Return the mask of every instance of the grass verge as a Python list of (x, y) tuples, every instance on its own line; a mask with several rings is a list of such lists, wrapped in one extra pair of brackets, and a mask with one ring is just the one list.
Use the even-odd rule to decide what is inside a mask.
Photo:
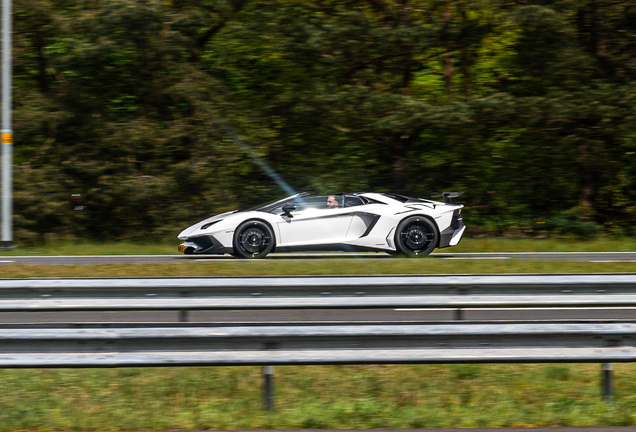
[[(590, 240), (580, 240), (568, 238), (531, 239), (517, 238), (465, 238), (458, 246), (435, 251), (439, 253), (494, 252), (598, 252), (621, 251), (636, 251), (636, 238), (627, 237), (623, 238), (609, 238), (603, 237)], [(158, 243), (134, 243), (126, 242), (104, 243), (94, 243), (73, 239), (51, 241), (39, 246), (28, 246), (17, 244), (15, 249), (11, 251), (0, 251), (0, 256), (41, 255), (179, 255), (176, 248), (180, 242), (177, 238)]]
[(357, 258), (357, 259), (275, 260), (226, 261), (220, 260), (184, 260), (174, 264), (152, 263), (131, 263), (88, 265), (43, 265), (5, 264), (0, 267), (0, 278), (52, 277), (106, 277), (231, 276), (307, 275), (369, 275), (392, 274), (446, 274), (577, 273), (613, 273), (636, 272), (636, 263), (628, 262), (574, 262), (531, 260), (452, 260), (437, 258), (429, 258), (424, 260), (391, 258), (379, 259)]
[(627, 237), (623, 238), (611, 238), (603, 237), (587, 240), (581, 240), (564, 237), (559, 238), (534, 239), (514, 238), (473, 238), (463, 239), (459, 245), (453, 248), (438, 250), (435, 252), (447, 252), (454, 253), (471, 252), (475, 253), (484, 252), (623, 252), (636, 251), (636, 238)]
[(619, 364), (616, 368), (616, 400), (612, 405), (602, 402), (599, 388), (600, 365), (594, 364), (524, 365), (470, 365), (287, 366), (275, 368), (276, 412), (268, 413), (262, 409), (261, 369), (257, 367), (233, 367), (11, 370), (0, 370), (0, 430), (75, 430), (248, 429), (462, 427), (636, 425), (636, 366)]

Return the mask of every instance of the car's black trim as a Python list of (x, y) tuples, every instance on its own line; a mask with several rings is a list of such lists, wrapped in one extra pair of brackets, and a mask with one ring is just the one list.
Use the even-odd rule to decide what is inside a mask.
[(443, 230), (440, 234), (440, 238), (438, 248), (443, 248), (448, 247), (450, 246), (450, 242), (455, 231), (452, 227), (448, 227), (447, 229)]
[(387, 203), (380, 201), (374, 199), (369, 197), (363, 196), (361, 196), (359, 197), (367, 201), (365, 204), (366, 205), (375, 204), (388, 205)]
[(457, 205), (457, 197), (458, 197), (464, 194), (464, 192), (442, 192), (441, 194), (437, 194), (432, 196), (433, 197), (443, 197), (443, 199), (444, 203), (453, 205)]
[(451, 223), (451, 227), (456, 230), (459, 229), (464, 226), (463, 224), (463, 220), (461, 216), (461, 209), (454, 211)]
[[(351, 217), (355, 213), (360, 213), (356, 211), (356, 207), (346, 208), (351, 209), (349, 213), (329, 214), (319, 215), (313, 216), (299, 220), (302, 222), (315, 220), (320, 219), (329, 219), (347, 217)], [(289, 223), (297, 222), (297, 219), (291, 218)], [(297, 214), (297, 216), (301, 216), (301, 214)], [(283, 216), (285, 215), (280, 215)]]
[(215, 241), (214, 237), (210, 236), (201, 236), (197, 237), (193, 237), (189, 239), (192, 242), (196, 244), (198, 250), (206, 250), (214, 246), (215, 242)]
[(454, 215), (450, 226), (440, 233), (440, 239), (438, 248), (442, 248), (449, 247), (453, 236), (455, 232), (461, 229), (465, 226), (462, 219), (460, 215)]
[(195, 243), (198, 247), (191, 254), (218, 254), (229, 253), (233, 252), (233, 248), (225, 248), (217, 239), (212, 236), (201, 236), (197, 237), (188, 238), (188, 241)]
[(390, 252), (390, 250), (370, 247), (358, 246), (340, 243), (333, 243), (335, 244), (313, 245), (293, 246), (281, 247), (277, 247), (275, 251), (276, 253), (285, 252)]
[(211, 226), (222, 221), (224, 219), (219, 219), (205, 224), (201, 226), (201, 230), (205, 230), (209, 228)]
[(374, 216), (370, 224), (367, 228), (366, 231), (359, 237), (362, 238), (368, 236), (371, 231), (375, 226), (380, 218), (380, 215), (374, 215)]
[(416, 210), (420, 210), (419, 209), (409, 208), (409, 210), (407, 210), (400, 212), (395, 213), (395, 215), (398, 215), (412, 212)]

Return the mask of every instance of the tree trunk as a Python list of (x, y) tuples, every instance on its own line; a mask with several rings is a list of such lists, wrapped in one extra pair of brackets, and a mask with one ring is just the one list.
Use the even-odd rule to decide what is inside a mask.
[(579, 147), (581, 191), (580, 200), (582, 206), (586, 214), (591, 212), (593, 205), (594, 188), (593, 169), (591, 162), (591, 151), (590, 144), (587, 142)]
[[(413, 63), (412, 48), (411, 46), (406, 46), (407, 53), (405, 57), (404, 69), (403, 71), (401, 87), (404, 89), (408, 89), (410, 82), (412, 78), (412, 67)], [(402, 5), (402, 24), (406, 27), (410, 27), (410, 21), (409, 10), (407, 7), (407, 0), (403, 0)]]
[(396, 137), (391, 147), (392, 164), (391, 167), (392, 169), (393, 185), (392, 191), (396, 193), (404, 193), (405, 186), (404, 171), (406, 151), (406, 140), (400, 137)]
[[(445, 43), (444, 66), (444, 72), (443, 76), (444, 80), (444, 87), (446, 92), (450, 97), (452, 86), (453, 64), (453, 55), (451, 43), (448, 37)], [(446, 22), (447, 28), (450, 28), (451, 13), (450, 6), (450, 2), (451, 1), (447, 0), (444, 6), (443, 15), (443, 20)]]
[[(463, 90), (464, 96), (469, 97), (471, 93), (472, 84), (472, 80), (470, 67), (472, 61), (470, 49), (470, 44), (468, 40), (464, 40), (462, 44), (462, 60), (461, 60), (463, 80)], [(468, 24), (468, 20), (467, 15), (465, 8), (461, 8), (462, 28), (466, 28)]]
[(37, 22), (35, 29), (34, 38), (34, 47), (36, 51), (37, 55), (38, 70), (37, 81), (41, 91), (44, 93), (48, 92), (49, 87), (48, 82), (46, 75), (47, 63), (47, 57), (44, 55), (43, 50), (44, 46), (43, 25), (41, 22)]
[(598, 0), (591, 0), (591, 29), (590, 33), (591, 41), (592, 46), (594, 55), (598, 58), (604, 57), (605, 50), (603, 45), (601, 41), (601, 16), (599, 8)]

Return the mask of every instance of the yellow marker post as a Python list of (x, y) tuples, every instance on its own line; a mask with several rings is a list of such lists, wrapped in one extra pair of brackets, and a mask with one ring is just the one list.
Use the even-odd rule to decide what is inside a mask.
[(12, 221), (12, 174), (13, 150), (12, 108), (11, 104), (12, 98), (12, 0), (2, 0), (2, 19), (1, 82), (1, 115), (2, 119), (0, 133), (2, 159), (0, 167), (1, 186), (0, 211), (1, 232), (0, 249), (5, 250), (12, 249), (13, 232)]

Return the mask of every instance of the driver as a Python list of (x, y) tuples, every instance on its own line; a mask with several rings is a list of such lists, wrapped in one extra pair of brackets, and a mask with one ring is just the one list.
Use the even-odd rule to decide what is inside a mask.
[(336, 195), (331, 195), (328, 197), (327, 204), (327, 205), (329, 209), (333, 209), (338, 208), (338, 202), (335, 196)]

